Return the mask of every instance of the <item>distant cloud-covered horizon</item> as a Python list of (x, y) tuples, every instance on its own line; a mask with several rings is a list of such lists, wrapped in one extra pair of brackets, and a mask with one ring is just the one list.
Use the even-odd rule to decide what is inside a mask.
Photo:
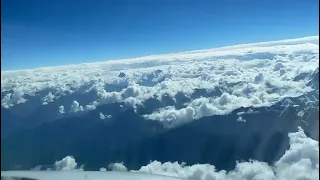
[(108, 1), (94, 0), (90, 1), (62, 0), (49, 1), (35, 0), (30, 1), (20, 0), (2, 0), (1, 5), (1, 70), (29, 69), (39, 67), (85, 63), (115, 59), (124, 59), (151, 55), (220, 47), (230, 45), (295, 38), (315, 35), (319, 35), (318, 29), (319, 25), (319, 2), (314, 0), (272, 0), (264, 1), (248, 0), (244, 1), (230, 0), (211, 1), (207, 0), (196, 1), (192, 0), (164, 0), (159, 2), (144, 0), (130, 1), (126, 0)]

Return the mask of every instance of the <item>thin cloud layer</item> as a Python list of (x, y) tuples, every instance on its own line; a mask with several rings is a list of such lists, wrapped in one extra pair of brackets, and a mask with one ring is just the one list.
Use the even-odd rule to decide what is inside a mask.
[[(134, 108), (143, 107), (145, 100), (156, 97), (160, 102), (165, 94), (176, 101), (175, 96), (180, 92), (186, 97), (190, 97), (187, 103), (182, 107), (178, 108), (171, 106), (160, 108), (149, 114), (144, 114), (145, 118), (169, 123), (175, 125), (188, 122), (206, 116), (227, 114), (240, 107), (256, 107), (269, 106), (287, 97), (296, 97), (311, 91), (314, 87), (308, 86), (308, 78), (296, 78), (314, 72), (319, 66), (319, 51), (318, 36), (296, 39), (234, 46), (214, 49), (144, 57), (131, 59), (55, 67), (51, 67), (17, 71), (9, 71), (1, 72), (1, 102), (2, 108), (13, 108), (18, 105), (30, 103), (33, 107), (56, 105), (56, 116), (95, 110), (98, 105), (118, 102), (122, 102), (126, 105)], [(209, 92), (219, 90), (222, 95), (191, 98), (196, 89), (204, 89)], [(70, 101), (63, 100), (68, 96), (77, 98)], [(31, 97), (38, 97), (39, 101), (30, 101)], [(86, 102), (81, 102), (83, 95), (87, 98)]]

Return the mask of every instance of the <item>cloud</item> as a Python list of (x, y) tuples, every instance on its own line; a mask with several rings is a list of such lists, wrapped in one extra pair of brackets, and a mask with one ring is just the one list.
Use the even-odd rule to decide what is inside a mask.
[(241, 107), (257, 107), (270, 106), (283, 99), (287, 97), (297, 97), (306, 93), (312, 91), (311, 87), (305, 86), (303, 82), (289, 82), (279, 81), (275, 79), (273, 81), (269, 81), (269, 80), (265, 83), (261, 83), (262, 79), (260, 75), (258, 79), (259, 84), (251, 84), (241, 83), (237, 85), (227, 86), (224, 85), (218, 88), (225, 90), (220, 97), (201, 97), (190, 101), (185, 108), (177, 109), (173, 107), (163, 108), (156, 111), (148, 115), (144, 115), (147, 119), (156, 120), (164, 122), (170, 122), (174, 124), (182, 124), (191, 120), (198, 119), (205, 116), (219, 115), (223, 115), (231, 113), (234, 110)]
[(255, 76), (254, 81), (256, 83), (260, 83), (264, 81), (264, 77), (262, 73), (259, 73), (259, 74)]
[(282, 69), (286, 67), (280, 62), (276, 63), (274, 66), (274, 70), (277, 71), (278, 71)]
[[(83, 171), (83, 165), (79, 167), (77, 167), (78, 164), (73, 156), (67, 156), (62, 159), (57, 161), (53, 164), (53, 168), (47, 168), (46, 171), (53, 171), (51, 170), (58, 171), (75, 171), (73, 170)], [(42, 165), (39, 165), (31, 169), (33, 171), (40, 171), (42, 169)]]
[(238, 112), (237, 115), (238, 115), (241, 116), (239, 115), (250, 114), (258, 114), (259, 112), (260, 111), (255, 111), (252, 109), (248, 109), (248, 111), (246, 112)]
[(61, 114), (65, 113), (64, 108), (64, 106), (62, 105), (60, 106), (59, 107), (59, 113)]
[(140, 100), (133, 97), (129, 97), (124, 100), (125, 105), (132, 107), (135, 109), (136, 109), (137, 105), (142, 105), (142, 102)]
[(290, 145), (290, 149), (286, 151), (284, 155), (280, 159), (277, 163), (278, 166), (285, 165), (291, 165), (295, 163), (300, 161), (302, 159), (306, 159), (310, 160), (311, 163), (313, 168), (316, 168), (316, 166), (319, 162), (319, 157), (318, 153), (319, 151), (318, 142), (310, 138), (308, 138), (301, 127), (299, 127), (298, 132), (294, 133), (289, 133)]
[[(59, 161), (56, 161), (54, 164), (55, 170), (60, 171), (67, 171), (74, 170), (78, 169), (77, 166), (77, 164), (75, 160), (72, 156), (66, 156), (66, 157)], [(80, 171), (81, 169), (81, 168), (79, 169)]]
[(30, 170), (34, 171), (40, 171), (42, 168), (42, 166), (40, 165), (36, 166)]
[(93, 101), (93, 102), (85, 106), (85, 110), (95, 110), (97, 105), (98, 105), (98, 102), (97, 101)]
[(49, 94), (43, 98), (43, 103), (41, 104), (45, 105), (49, 103), (54, 101), (55, 96), (50, 92), (49, 93)]
[[(243, 180), (289, 180), (287, 179), (296, 180), (319, 180), (319, 142), (307, 137), (302, 128), (298, 126), (298, 132), (288, 133), (289, 141), (289, 149), (275, 162), (271, 165), (261, 161), (252, 160), (245, 162), (237, 162), (235, 167), (232, 171), (221, 170), (217, 170), (214, 165), (206, 164), (202, 164), (186, 165), (186, 163), (172, 162), (168, 162), (162, 163), (158, 161), (153, 161), (137, 170), (130, 170), (131, 173), (141, 172), (151, 174), (163, 175), (181, 178), (185, 178), (197, 180), (232, 180), (236, 179)], [(83, 170), (83, 168), (77, 168), (77, 164), (75, 160), (72, 156), (68, 156), (54, 163), (55, 170), (62, 171)], [(111, 163), (108, 167), (109, 170), (114, 171), (119, 171), (124, 172), (129, 171), (122, 162), (120, 163)], [(106, 171), (106, 168), (100, 168), (99, 171)]]
[(239, 116), (237, 120), (239, 122), (246, 122), (246, 120), (241, 116)]
[(107, 169), (103, 167), (98, 170), (100, 171), (104, 171), (102, 172), (107, 171)]
[(24, 95), (23, 91), (20, 89), (18, 89), (13, 92), (14, 93), (10, 93), (4, 94), (6, 95), (2, 98), (1, 103), (4, 108), (9, 108), (15, 105), (16, 104), (26, 103), (27, 101), (28, 100), (23, 97)]
[(109, 164), (108, 168), (112, 171), (119, 171), (124, 172), (129, 170), (124, 166), (123, 162), (120, 163), (113, 163)]
[(77, 101), (73, 101), (72, 106), (71, 104), (70, 112), (75, 112), (73, 113), (79, 112), (84, 110), (83, 106), (80, 105)]
[[(286, 97), (296, 97), (307, 92), (312, 91), (312, 87), (307, 85), (307, 79), (294, 80), (303, 73), (312, 73), (319, 65), (319, 51), (318, 36), (297, 39), (242, 45), (212, 49), (143, 57), (130, 59), (45, 68), (41, 68), (17, 71), (1, 71), (1, 104), (3, 108), (13, 108), (20, 104), (27, 104), (34, 107), (40, 106), (29, 99), (34, 96), (39, 97), (45, 105), (57, 104), (67, 108), (71, 104), (70, 110), (62, 110), (67, 114), (93, 110), (103, 104), (122, 102), (134, 108), (144, 105), (144, 101), (155, 97), (162, 102), (162, 96), (167, 95), (173, 99), (180, 93), (190, 98), (197, 88), (209, 91), (220, 90), (222, 95), (218, 97), (206, 96), (191, 99), (186, 103), (184, 108), (176, 109), (172, 107), (162, 107), (145, 116), (149, 119), (172, 122), (174, 124), (179, 124), (206, 116), (224, 114), (228, 113), (241, 106), (254, 107), (269, 106)], [(69, 95), (71, 100), (64, 100)], [(86, 100), (82, 101), (84, 95)]]
[(104, 120), (102, 119), (110, 119), (112, 116), (113, 115), (109, 115), (105, 114), (104, 116), (104, 114), (100, 112), (99, 117), (100, 115), (100, 119)]
[(173, 162), (167, 162), (163, 163), (156, 161), (154, 161), (147, 165), (142, 167), (138, 170), (134, 170), (131, 172), (140, 172), (172, 176), (182, 178), (188, 178), (198, 180), (231, 180), (235, 179), (252, 180), (286, 180), (290, 179), (295, 180), (319, 180), (319, 142), (307, 137), (301, 127), (299, 127), (298, 132), (293, 133), (289, 133), (290, 145), (289, 149), (285, 153), (279, 160), (275, 162), (273, 166), (270, 166), (266, 163), (253, 160), (246, 162), (237, 162), (235, 169), (228, 172), (224, 170), (217, 171), (213, 165), (207, 164), (197, 164), (188, 166), (184, 163)]

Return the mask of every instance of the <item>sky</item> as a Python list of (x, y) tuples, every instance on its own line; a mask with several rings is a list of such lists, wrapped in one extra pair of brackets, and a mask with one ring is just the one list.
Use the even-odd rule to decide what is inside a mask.
[(163, 0), (159, 1), (151, 0), (50, 0), (1, 0), (1, 71), (72, 64), (129, 58), (158, 54), (213, 48), (230, 45), (294, 38), (318, 35), (319, 20), (318, 16), (319, 0)]

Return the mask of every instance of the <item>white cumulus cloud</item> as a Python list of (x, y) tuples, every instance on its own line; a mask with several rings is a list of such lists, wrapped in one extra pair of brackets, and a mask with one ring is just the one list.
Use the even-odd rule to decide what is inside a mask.
[(80, 105), (77, 101), (73, 101), (70, 109), (70, 112), (75, 112), (73, 113), (77, 112), (82, 111), (84, 110), (83, 106)]
[(123, 163), (123, 162), (119, 163), (113, 163), (109, 164), (108, 168), (112, 171), (122, 171), (123, 172), (128, 171), (128, 170)]
[(61, 160), (55, 162), (54, 164), (55, 170), (60, 171), (68, 171), (77, 169), (77, 164), (75, 160), (72, 156), (67, 156)]
[(104, 114), (100, 112), (99, 116), (100, 114), (100, 119), (109, 119), (113, 116), (111, 115)]
[(59, 113), (61, 114), (65, 113), (64, 108), (64, 106), (62, 105), (60, 106), (59, 107)]
[(103, 167), (98, 170), (100, 171), (107, 171), (107, 169)]
[(141, 167), (138, 171), (133, 170), (132, 172), (140, 172), (172, 176), (182, 178), (188, 178), (198, 180), (233, 180), (237, 179), (242, 180), (299, 180), (303, 179), (306, 180), (319, 180), (319, 142), (307, 137), (301, 127), (299, 127), (298, 132), (293, 133), (289, 133), (290, 145), (289, 149), (285, 153), (279, 160), (275, 162), (273, 166), (270, 166), (266, 163), (253, 160), (246, 162), (238, 162), (234, 170), (228, 172), (224, 170), (217, 171), (213, 165), (207, 164), (197, 164), (188, 166), (184, 163), (173, 162), (167, 162), (163, 163), (156, 161), (154, 161), (147, 165)]
[[(288, 134), (290, 147), (276, 162), (271, 165), (264, 162), (253, 160), (246, 162), (237, 162), (235, 167), (232, 171), (221, 170), (217, 170), (214, 165), (206, 164), (202, 164), (186, 165), (186, 163), (170, 162), (166, 162), (162, 163), (155, 160), (137, 170), (130, 170), (131, 173), (139, 172), (170, 176), (174, 177), (198, 180), (275, 180), (319, 180), (319, 145), (318, 141), (312, 139), (306, 136), (306, 135), (301, 127), (299, 127), (297, 132), (290, 133)], [(75, 160), (72, 156), (68, 156), (54, 163), (55, 170), (62, 171), (83, 170), (83, 168), (77, 168), (77, 164)], [(111, 163), (108, 167), (109, 170), (114, 171), (119, 171), (124, 172), (129, 171), (122, 162), (120, 163)], [(107, 171), (107, 168), (100, 168), (99, 171)]]
[[(138, 58), (110, 61), (64, 66), (32, 69), (15, 71), (1, 71), (1, 105), (5, 108), (13, 108), (17, 105), (27, 103), (35, 103), (28, 100), (29, 96), (40, 96), (43, 104), (56, 103), (66, 107), (71, 105), (70, 110), (64, 110), (65, 114), (94, 110), (100, 105), (109, 103), (122, 102), (134, 108), (144, 105), (145, 100), (156, 97), (160, 101), (165, 94), (172, 98), (180, 92), (188, 98), (198, 89), (203, 89), (209, 92), (218, 89), (222, 92), (214, 96), (205, 95), (191, 99), (186, 103), (186, 107), (181, 109), (175, 109), (171, 107), (163, 107), (146, 116), (149, 119), (164, 121), (170, 121), (174, 124), (178, 124), (203, 117), (217, 114), (226, 114), (243, 105), (247, 107), (254, 107), (269, 106), (287, 97), (295, 97), (313, 90), (305, 79), (295, 80), (296, 77), (304, 73), (312, 73), (319, 65), (319, 36), (312, 36), (303, 38), (270, 42), (240, 45), (213, 49), (150, 56)], [(60, 99), (71, 95), (74, 101), (68, 102)], [(86, 95), (90, 103), (84, 103), (79, 99)], [(30, 106), (37, 107), (38, 105), (30, 104)]]

